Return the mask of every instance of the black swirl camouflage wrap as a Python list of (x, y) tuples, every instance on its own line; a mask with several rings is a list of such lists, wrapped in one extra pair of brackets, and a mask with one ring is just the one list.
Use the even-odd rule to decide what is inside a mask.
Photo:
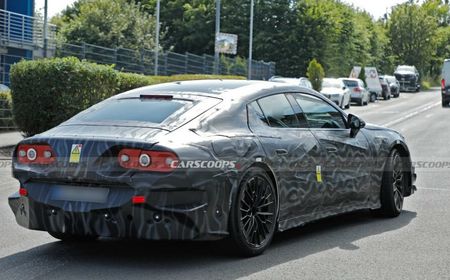
[[(262, 97), (275, 94), (301, 93), (324, 98), (311, 90), (267, 82), (233, 81), (195, 81), (166, 84), (141, 88), (116, 96), (111, 99), (141, 98), (144, 94), (156, 99), (160, 96), (193, 101), (193, 105), (186, 112), (171, 115), (159, 124), (129, 123), (93, 123), (80, 121), (78, 116), (46, 132), (23, 140), (15, 150), (13, 157), (13, 176), (19, 180), (21, 189), (25, 189), (26, 193), (17, 192), (9, 197), (9, 203), (19, 225), (33, 230), (124, 238), (190, 240), (223, 238), (229, 234), (228, 219), (233, 200), (245, 170), (257, 165), (267, 172), (275, 184), (279, 208), (278, 215), (278, 230), (283, 231), (310, 221), (354, 210), (380, 208), (380, 192), (382, 176), (388, 156), (394, 147), (399, 150), (405, 162), (408, 185), (405, 196), (413, 194), (415, 177), (408, 148), (402, 136), (391, 129), (368, 125), (352, 138), (349, 129), (269, 128), (247, 105)], [(123, 168), (119, 163), (119, 152), (124, 149), (135, 149), (174, 153), (178, 158), (177, 166), (169, 172), (157, 172)], [(56, 160), (50, 164), (20, 163), (18, 149), (20, 145), (42, 145), (50, 145)], [(81, 113), (86, 116), (107, 100)], [(330, 102), (326, 101), (346, 118), (346, 114)], [(143, 201), (135, 204), (134, 197), (144, 197)], [(81, 148), (74, 154), (76, 144)]]

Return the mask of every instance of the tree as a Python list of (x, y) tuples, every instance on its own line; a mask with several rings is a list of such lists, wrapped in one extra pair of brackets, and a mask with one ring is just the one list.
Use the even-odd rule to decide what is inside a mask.
[(314, 59), (312, 60), (311, 60), (307, 69), (307, 76), (311, 82), (313, 87), (316, 91), (320, 91), (321, 90), (323, 78), (325, 77), (325, 73), (323, 68), (321, 64), (315, 59)]
[(364, 85), (366, 85), (366, 81), (365, 68), (366, 67), (362, 66), (358, 78), (359, 79), (363, 81)]
[(54, 18), (53, 22), (59, 25), (58, 39), (62, 42), (77, 44), (88, 43), (112, 48), (121, 47), (134, 49), (147, 48), (154, 48), (155, 44), (154, 37), (156, 24), (153, 16), (143, 11), (142, 7), (139, 3), (129, 2), (126, 0), (79, 0), (72, 6), (66, 9), (61, 16)]
[(415, 65), (422, 73), (430, 64), (430, 62), (436, 51), (436, 36), (437, 24), (435, 19), (427, 13), (425, 9), (413, 2), (407, 2), (407, 3), (399, 5), (394, 8), (388, 24), (389, 35), (393, 52), (397, 57), (397, 63), (402, 64)]

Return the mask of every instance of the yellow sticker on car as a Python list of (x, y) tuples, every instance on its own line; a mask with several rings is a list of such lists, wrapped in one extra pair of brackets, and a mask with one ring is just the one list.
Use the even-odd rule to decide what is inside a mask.
[(316, 165), (316, 174), (317, 182), (320, 182), (318, 183), (322, 182), (321, 167), (319, 164), (317, 167)]
[(78, 163), (80, 162), (80, 158), (82, 149), (82, 144), (73, 144), (71, 148), (70, 159), (69, 158), (69, 163)]

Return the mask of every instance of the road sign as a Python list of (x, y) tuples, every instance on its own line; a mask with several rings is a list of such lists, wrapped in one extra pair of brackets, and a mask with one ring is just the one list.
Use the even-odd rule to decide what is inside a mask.
[(237, 52), (237, 47), (238, 37), (236, 34), (222, 33), (218, 33), (215, 44), (215, 50), (220, 53), (233, 54), (234, 56)]

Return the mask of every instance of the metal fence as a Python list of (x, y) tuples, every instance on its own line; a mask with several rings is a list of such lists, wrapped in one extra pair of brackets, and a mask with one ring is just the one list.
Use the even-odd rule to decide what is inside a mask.
[[(116, 69), (121, 71), (139, 73), (147, 75), (154, 75), (154, 70), (155, 54), (151, 49), (135, 50), (123, 48), (108, 48), (84, 43), (80, 45), (68, 44), (63, 44), (56, 47), (56, 56), (62, 57), (73, 56), (90, 61), (102, 64), (114, 64)], [(181, 54), (172, 52), (159, 52), (158, 61), (158, 75), (164, 75), (187, 74), (214, 74), (214, 56), (208, 55), (198, 55), (190, 53)], [(247, 76), (247, 61), (239, 58), (232, 58), (223, 56), (220, 60), (219, 74)], [(271, 62), (258, 61), (252, 60), (252, 79), (266, 80), (275, 74), (275, 63)]]
[[(44, 23), (42, 18), (29, 16), (0, 9), (0, 37), (2, 45), (9, 45), (16, 44), (17, 46), (35, 48), (44, 46)], [(54, 47), (56, 30), (56, 26), (48, 23), (47, 34), (48, 43), (50, 48)]]

